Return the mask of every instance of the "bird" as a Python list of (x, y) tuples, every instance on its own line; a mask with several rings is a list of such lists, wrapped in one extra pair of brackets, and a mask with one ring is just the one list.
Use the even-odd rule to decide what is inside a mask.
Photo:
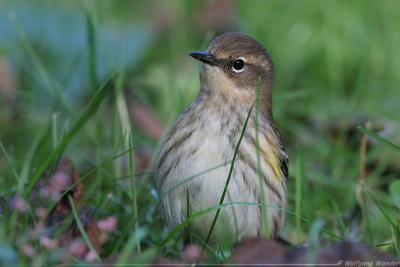
[[(288, 157), (282, 144), (280, 136), (272, 116), (272, 87), (274, 79), (274, 69), (271, 57), (265, 48), (257, 41), (244, 33), (236, 32), (227, 32), (214, 38), (205, 51), (189, 53), (192, 57), (200, 62), (200, 90), (193, 101), (178, 118), (166, 136), (159, 153), (155, 170), (160, 201), (160, 208), (163, 220), (170, 230), (177, 227), (193, 214), (200, 215), (190, 219), (190, 233), (197, 238), (213, 245), (220, 245), (224, 241), (235, 242), (248, 238), (262, 236), (266, 228), (271, 237), (276, 237), (284, 225), (285, 217), (284, 210), (287, 204)], [(265, 207), (264, 218), (262, 208)]]

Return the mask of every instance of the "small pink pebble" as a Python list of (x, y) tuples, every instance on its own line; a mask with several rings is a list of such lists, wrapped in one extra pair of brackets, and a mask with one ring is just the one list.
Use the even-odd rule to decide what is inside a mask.
[(24, 255), (30, 257), (34, 256), (35, 255), (35, 251), (32, 245), (30, 244), (24, 244), (22, 248), (23, 252)]
[(89, 262), (93, 262), (98, 259), (98, 257), (97, 253), (93, 251), (89, 251), (86, 255), (84, 259), (85, 261)]
[(191, 244), (187, 246), (186, 246), (182, 252), (182, 258), (188, 261), (194, 261), (198, 260), (201, 256), (201, 251), (200, 247), (199, 247), (195, 245)]
[(57, 241), (46, 236), (42, 236), (40, 239), (40, 244), (45, 248), (49, 249), (53, 249), (57, 248), (58, 244)]
[(72, 183), (71, 176), (66, 173), (62, 171), (57, 171), (50, 180), (49, 185), (51, 191), (60, 192), (67, 189)]
[(23, 213), (27, 212), (28, 208), (28, 203), (20, 196), (16, 196), (12, 199), (11, 204), (12, 208), (21, 213)]
[(37, 207), (35, 210), (35, 212), (36, 216), (40, 219), (44, 219), (46, 217), (47, 213), (46, 209), (42, 207)]
[(78, 239), (72, 241), (69, 246), (68, 250), (71, 255), (75, 257), (81, 258), (87, 252), (87, 248), (85, 244), (82, 240)]
[(111, 232), (112, 231), (116, 228), (117, 224), (117, 220), (115, 216), (111, 216), (107, 218), (99, 221), (97, 223), (98, 228), (103, 231), (107, 232)]

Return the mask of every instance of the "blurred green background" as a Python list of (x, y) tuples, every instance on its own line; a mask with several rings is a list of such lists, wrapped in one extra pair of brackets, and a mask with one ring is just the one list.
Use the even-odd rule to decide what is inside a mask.
[[(155, 205), (145, 209), (156, 197), (154, 178), (151, 174), (152, 164), (164, 135), (179, 114), (195, 97), (199, 89), (198, 66), (188, 55), (191, 51), (203, 50), (217, 34), (228, 31), (241, 31), (255, 38), (267, 48), (274, 62), (276, 74), (273, 96), (274, 117), (290, 156), (289, 210), (307, 219), (309, 223), (299, 222), (290, 215), (282, 236), (297, 244), (330, 239), (321, 233), (321, 226), (347, 239), (361, 241), (394, 254), (399, 253), (394, 232), (399, 232), (391, 221), (399, 224), (399, 205), (395, 200), (398, 195), (389, 190), (400, 177), (400, 154), (390, 147), (370, 139), (367, 146), (361, 146), (363, 134), (356, 126), (368, 127), (394, 143), (400, 144), (399, 113), (400, 87), (400, 3), (394, 0), (372, 1), (189, 1), (179, 0), (157, 1), (27, 1), (1, 0), (0, 5), (0, 139), (2, 146), (0, 157), (0, 196), (5, 202), (16, 194), (25, 194), (25, 185), (49, 157), (80, 116), (97, 89), (114, 70), (119, 73), (115, 89), (104, 98), (100, 107), (83, 126), (78, 129), (62, 156), (70, 158), (80, 173), (96, 167), (135, 144), (134, 170), (139, 174), (137, 189), (138, 228), (143, 229), (142, 246), (151, 248), (166, 236), (167, 230), (163, 227)], [(135, 206), (131, 204), (130, 185), (124, 177), (130, 174), (132, 161), (125, 155), (96, 171), (85, 184), (85, 204), (97, 210), (95, 216), (115, 215), (118, 219), (119, 230), (112, 234), (101, 256), (108, 257), (120, 252), (118, 241), (129, 239), (129, 231)], [(0, 241), (14, 253), (21, 253), (20, 245), (26, 241), (8, 235), (9, 218), (3, 206), (0, 221)], [(175, 244), (165, 248), (161, 254), (176, 255), (180, 245)], [(24, 234), (30, 226), (28, 218), (18, 229)], [(357, 193), (360, 183), (373, 193)], [(132, 128), (132, 141), (128, 142), (125, 135)]]

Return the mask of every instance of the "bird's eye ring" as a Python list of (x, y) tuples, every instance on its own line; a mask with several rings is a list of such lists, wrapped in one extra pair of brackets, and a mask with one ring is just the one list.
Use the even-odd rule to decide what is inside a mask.
[(239, 73), (243, 71), (244, 69), (245, 63), (243, 59), (241, 58), (239, 58), (235, 60), (232, 65), (232, 69), (235, 73)]

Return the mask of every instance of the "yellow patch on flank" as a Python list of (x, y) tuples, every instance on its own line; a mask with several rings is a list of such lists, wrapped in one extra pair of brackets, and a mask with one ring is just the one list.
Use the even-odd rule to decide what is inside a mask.
[(266, 138), (260, 138), (260, 135), (259, 138), (259, 148), (261, 153), (267, 155), (264, 155), (264, 158), (268, 163), (271, 167), (277, 179), (281, 182), (285, 179), (282, 171), (280, 161), (277, 156), (278, 145), (274, 142), (271, 142), (268, 137)]

